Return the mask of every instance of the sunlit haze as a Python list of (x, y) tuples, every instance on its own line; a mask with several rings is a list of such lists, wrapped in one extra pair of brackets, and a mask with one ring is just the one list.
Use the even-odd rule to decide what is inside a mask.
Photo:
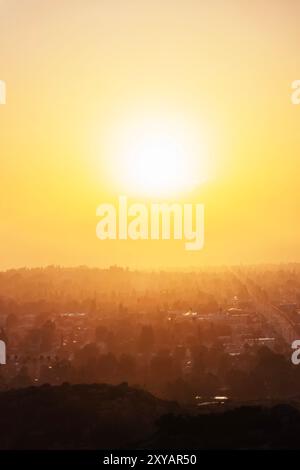
[[(192, 0), (132, 0), (74, 1), (0, 0), (0, 79), (7, 83), (7, 104), (0, 107), (1, 205), (1, 268), (55, 264), (70, 265), (108, 266), (113, 264), (136, 267), (182, 267), (227, 264), (299, 261), (300, 236), (298, 183), (300, 142), (300, 107), (291, 105), (291, 83), (299, 77), (299, 0), (276, 1), (214, 0), (207, 2)], [(114, 203), (121, 194), (128, 196), (129, 202), (162, 201), (205, 204), (205, 247), (197, 253), (184, 252), (179, 241), (100, 241), (96, 236), (96, 209), (100, 203)]]
[(115, 125), (108, 134), (109, 140), (106, 151), (108, 171), (113, 185), (130, 194), (143, 195), (154, 197), (162, 196), (169, 197), (177, 197), (187, 193), (201, 185), (208, 177), (209, 167), (211, 163), (207, 145), (204, 140), (203, 129), (192, 122), (187, 122), (182, 119), (170, 116), (161, 116), (158, 111), (158, 115), (148, 115), (142, 114), (132, 119), (129, 113), (119, 127)]

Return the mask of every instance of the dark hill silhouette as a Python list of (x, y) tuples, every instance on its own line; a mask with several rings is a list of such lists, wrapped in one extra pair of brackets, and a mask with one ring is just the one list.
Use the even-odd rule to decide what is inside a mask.
[(145, 448), (150, 449), (160, 448), (171, 449), (249, 449), (300, 449), (300, 413), (298, 409), (289, 405), (277, 405), (272, 407), (244, 406), (220, 413), (205, 413), (194, 416), (188, 415), (176, 416), (172, 415), (162, 416), (157, 423), (159, 430), (151, 439), (144, 443)]
[(0, 449), (120, 449), (141, 448), (152, 449), (156, 448), (173, 449), (179, 448), (200, 449), (229, 449), (254, 448), (258, 449), (287, 448), (300, 448), (300, 412), (296, 407), (288, 405), (264, 406), (242, 406), (224, 411), (213, 412), (206, 410), (200, 414), (186, 410), (175, 403), (158, 399), (146, 391), (129, 387), (125, 383), (117, 386), (103, 384), (63, 385), (54, 387), (49, 385), (12, 390), (0, 393)]
[(146, 391), (130, 388), (125, 383), (117, 386), (102, 384), (88, 384), (54, 386), (46, 385), (12, 390), (0, 393), (0, 449), (80, 449), (121, 448), (129, 447), (139, 440), (148, 438), (155, 430), (155, 422), (162, 415), (168, 413), (175, 413), (180, 410), (176, 403), (168, 402), (156, 398)]

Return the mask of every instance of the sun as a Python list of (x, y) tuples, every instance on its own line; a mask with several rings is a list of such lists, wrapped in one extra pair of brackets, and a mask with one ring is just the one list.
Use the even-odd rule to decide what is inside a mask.
[(191, 190), (200, 185), (208, 178), (209, 170), (209, 159), (208, 148), (201, 133), (201, 129), (197, 126), (177, 117), (140, 116), (139, 118), (128, 120), (115, 129), (111, 137), (109, 159), (112, 175), (118, 185), (124, 191), (149, 196), (170, 196)]

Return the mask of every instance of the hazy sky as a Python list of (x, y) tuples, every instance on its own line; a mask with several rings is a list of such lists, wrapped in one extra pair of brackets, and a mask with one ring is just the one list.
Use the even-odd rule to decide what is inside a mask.
[[(299, 0), (150, 0), (0, 0), (0, 78), (7, 82), (7, 104), (0, 107), (1, 216), (0, 231), (1, 249), (0, 268), (54, 264), (69, 265), (87, 264), (92, 265), (124, 264), (132, 266), (183, 266), (208, 264), (300, 261), (300, 193), (298, 189), (300, 146), (300, 106), (291, 105), (291, 82), (300, 78), (300, 5)], [(200, 138), (209, 142), (210, 174), (205, 184), (190, 192), (172, 200), (204, 202), (206, 211), (204, 250), (198, 253), (185, 252), (182, 242), (126, 241), (101, 241), (96, 238), (96, 207), (103, 202), (110, 202), (127, 189), (119, 186), (118, 168), (113, 168), (117, 177), (111, 176), (112, 156), (107, 152), (106, 141), (108, 135), (118, 137), (118, 124), (148, 114), (153, 119), (177, 115), (192, 126), (199, 125)]]

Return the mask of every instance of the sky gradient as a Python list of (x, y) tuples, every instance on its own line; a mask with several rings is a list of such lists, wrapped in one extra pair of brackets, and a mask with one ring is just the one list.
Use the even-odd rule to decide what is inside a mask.
[[(0, 107), (0, 160), (1, 178), (0, 269), (51, 264), (105, 266), (113, 264), (141, 267), (201, 266), (208, 264), (226, 264), (300, 261), (300, 193), (298, 189), (300, 145), (300, 106), (291, 105), (291, 82), (300, 78), (299, 29), (300, 5), (299, 0), (211, 0), (207, 2), (195, 0), (42, 0), (0, 0), (0, 78), (7, 84), (7, 104)], [(111, 202), (126, 191), (109, 172), (110, 155), (106, 151), (106, 135), (114, 135), (118, 122), (148, 114), (152, 116), (179, 115), (192, 125), (199, 123), (199, 132), (209, 143), (211, 173), (206, 182), (189, 192), (171, 197), (172, 201), (205, 203), (205, 247), (200, 253), (185, 252), (181, 241), (101, 241), (96, 238), (96, 207), (103, 202)], [(137, 201), (144, 197), (127, 188)]]

